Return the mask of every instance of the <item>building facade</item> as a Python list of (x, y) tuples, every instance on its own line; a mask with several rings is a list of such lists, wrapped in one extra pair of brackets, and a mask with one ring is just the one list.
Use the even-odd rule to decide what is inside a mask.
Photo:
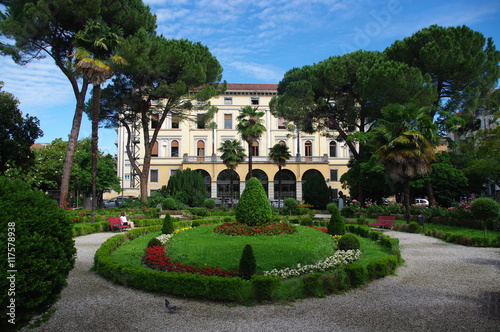
[[(207, 126), (201, 121), (182, 121), (176, 114), (169, 114), (162, 126), (154, 147), (148, 186), (149, 194), (167, 184), (169, 177), (179, 170), (190, 169), (199, 171), (204, 176), (207, 189), (207, 197), (225, 199), (230, 197), (230, 183), (233, 183), (233, 198), (238, 198), (244, 189), (248, 171), (248, 158), (238, 165), (235, 171), (228, 170), (220, 157), (222, 153), (218, 151), (223, 141), (230, 140), (240, 140), (247, 156), (249, 155), (248, 144), (242, 140), (236, 128), (238, 116), (242, 107), (249, 106), (256, 107), (265, 113), (262, 119), (266, 130), (253, 146), (252, 169), (253, 176), (259, 178), (271, 200), (278, 199), (278, 168), (268, 157), (269, 149), (278, 143), (287, 145), (292, 157), (281, 170), (282, 198), (292, 197), (302, 201), (302, 186), (310, 174), (322, 174), (331, 190), (334, 199), (341, 190), (340, 178), (347, 169), (349, 158), (349, 148), (342, 142), (317, 134), (307, 134), (287, 129), (284, 119), (274, 117), (270, 112), (269, 103), (272, 97), (277, 95), (277, 84), (229, 84), (225, 93), (211, 99), (210, 103), (219, 109), (212, 119), (216, 126)], [(138, 177), (134, 176), (125, 148), (126, 132), (121, 126), (118, 130), (118, 175), (122, 181), (123, 195), (130, 196), (139, 196)], [(133, 153), (139, 164), (143, 160), (141, 131), (137, 131), (131, 140), (135, 143)], [(150, 124), (152, 130), (158, 125), (153, 115)], [(202, 112), (192, 116), (203, 116)]]

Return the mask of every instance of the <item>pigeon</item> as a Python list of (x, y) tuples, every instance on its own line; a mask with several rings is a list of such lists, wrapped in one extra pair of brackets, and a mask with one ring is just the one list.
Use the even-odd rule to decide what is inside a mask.
[(169, 300), (167, 299), (165, 299), (165, 305), (168, 311), (168, 313), (175, 313), (178, 309), (179, 311), (180, 307), (178, 307), (169, 302)]

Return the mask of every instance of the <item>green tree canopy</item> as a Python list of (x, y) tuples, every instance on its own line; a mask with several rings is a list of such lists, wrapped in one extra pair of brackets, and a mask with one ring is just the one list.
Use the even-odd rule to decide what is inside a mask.
[(303, 185), (303, 198), (305, 202), (314, 206), (320, 209), (324, 209), (330, 201), (330, 191), (327, 185), (324, 177), (320, 174), (315, 174), (308, 176), (304, 184)]
[(84, 105), (89, 82), (85, 76), (81, 81), (81, 77), (75, 70), (71, 57), (77, 47), (74, 42), (76, 34), (83, 30), (89, 19), (101, 20), (110, 26), (122, 27), (124, 38), (134, 33), (141, 27), (152, 33), (156, 27), (156, 17), (150, 13), (150, 8), (140, 0), (125, 0), (121, 1), (109, 0), (29, 0), (27, 1), (1, 1), (6, 8), (5, 12), (0, 14), (0, 36), (7, 38), (0, 41), (0, 54), (12, 56), (13, 60), (20, 64), (25, 64), (35, 59), (39, 59), (49, 55), (54, 61), (56, 65), (69, 80), (76, 99), (76, 107), (63, 170), (60, 202), (66, 201), (69, 188), (71, 170), (82, 118)]
[(34, 162), (34, 157), (31, 148), (37, 138), (43, 136), (43, 132), (39, 129), (39, 120), (35, 117), (27, 115), (24, 117), (18, 106), (19, 102), (13, 95), (7, 92), (1, 91), (2, 86), (0, 84), (0, 175), (5, 174), (9, 168), (17, 168), (28, 169)]
[(196, 206), (201, 206), (207, 197), (207, 192), (203, 176), (199, 172), (186, 168), (188, 169), (178, 171), (170, 177), (166, 189), (167, 196), (168, 195), (175, 198), (180, 201), (193, 207)]
[[(206, 46), (186, 40), (166, 39), (165, 37), (152, 35), (145, 30), (141, 30), (136, 34), (128, 38), (119, 47), (118, 54), (127, 60), (128, 65), (121, 67), (111, 85), (103, 91), (102, 99), (104, 99), (102, 117), (108, 120), (108, 125), (114, 126), (119, 122), (128, 131), (127, 148), (127, 154), (133, 168), (140, 178), (140, 198), (144, 200), (148, 197), (148, 183), (152, 150), (156, 142), (160, 129), (168, 114), (174, 112), (183, 120), (187, 119), (190, 111), (196, 109), (212, 112), (217, 111), (208, 104), (202, 105), (192, 101), (205, 101), (221, 92), (225, 86), (219, 84), (222, 77), (222, 67)], [(136, 130), (142, 130), (144, 153), (144, 161), (141, 167), (136, 163), (131, 151), (131, 135)], [(150, 133), (150, 123), (152, 114), (157, 118), (156, 128)], [(153, 107), (153, 101), (157, 102)]]
[(498, 64), (500, 60), (500, 52), (496, 50), (492, 38), (487, 39), (479, 32), (474, 31), (467, 26), (447, 27), (433, 25), (416, 32), (411, 36), (395, 42), (385, 50), (385, 54), (391, 59), (405, 63), (412, 67), (419, 68), (423, 74), (429, 74), (432, 78), (432, 82), (437, 90), (437, 95), (434, 101), (435, 106), (441, 117), (441, 123), (445, 125), (450, 112), (461, 110), (475, 111), (480, 105), (481, 98), (495, 87), (500, 77), (500, 68)]

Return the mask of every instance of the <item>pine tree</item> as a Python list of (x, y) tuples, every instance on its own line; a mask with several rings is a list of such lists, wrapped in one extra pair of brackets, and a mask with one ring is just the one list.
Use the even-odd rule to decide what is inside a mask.
[(328, 234), (333, 235), (344, 235), (345, 233), (345, 224), (343, 218), (340, 213), (337, 207), (335, 205), (332, 212), (331, 217), (331, 218), (327, 226)]
[(252, 247), (250, 244), (247, 244), (243, 250), (239, 266), (239, 274), (243, 279), (247, 280), (251, 279), (252, 275), (254, 275), (256, 271), (256, 262)]

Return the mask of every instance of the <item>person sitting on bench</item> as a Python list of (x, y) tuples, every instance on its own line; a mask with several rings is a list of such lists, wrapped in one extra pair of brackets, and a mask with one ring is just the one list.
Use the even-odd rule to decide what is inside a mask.
[(125, 225), (130, 227), (132, 230), (135, 226), (134, 223), (128, 220), (125, 212), (122, 212), (120, 218), (121, 225)]

